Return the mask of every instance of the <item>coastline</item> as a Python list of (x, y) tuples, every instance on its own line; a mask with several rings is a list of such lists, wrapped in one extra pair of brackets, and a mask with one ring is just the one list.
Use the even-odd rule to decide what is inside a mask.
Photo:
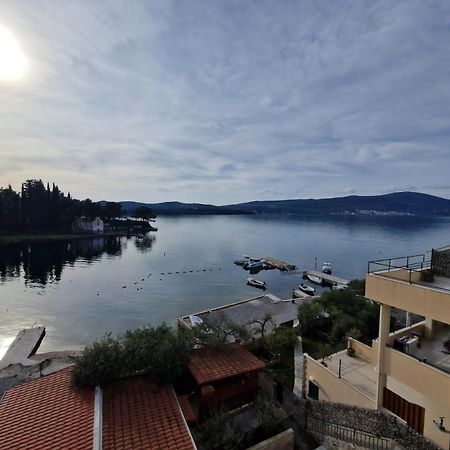
[(28, 234), (6, 235), (0, 235), (0, 246), (14, 244), (21, 242), (39, 242), (63, 240), (86, 239), (90, 239), (100, 237), (133, 235), (137, 233), (130, 233), (122, 231), (107, 231), (109, 232), (97, 233), (70, 233)]

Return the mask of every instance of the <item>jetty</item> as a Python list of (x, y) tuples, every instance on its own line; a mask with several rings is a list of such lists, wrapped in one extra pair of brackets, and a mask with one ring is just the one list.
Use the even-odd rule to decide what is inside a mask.
[(338, 285), (342, 285), (346, 286), (348, 285), (350, 281), (346, 279), (332, 275), (326, 274), (325, 273), (313, 270), (308, 270), (310, 271), (304, 271), (303, 274), (303, 278), (307, 278), (308, 275), (314, 276), (319, 278), (322, 279), (322, 284), (328, 286)]
[(21, 330), (11, 344), (3, 357), (0, 361), (0, 370), (9, 366), (9, 365), (23, 362), (35, 354), (41, 343), (41, 342), (45, 335), (45, 327), (40, 326)]
[(296, 266), (292, 264), (283, 261), (270, 257), (265, 257), (264, 260), (265, 264), (269, 266), (277, 269), (281, 271), (291, 271), (296, 269)]

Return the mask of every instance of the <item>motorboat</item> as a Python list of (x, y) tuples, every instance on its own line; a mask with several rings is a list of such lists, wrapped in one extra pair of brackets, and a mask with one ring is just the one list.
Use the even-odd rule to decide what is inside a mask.
[(301, 283), (298, 288), (303, 292), (309, 295), (313, 296), (315, 292), (315, 289), (310, 286), (307, 285), (303, 283)]
[(322, 278), (318, 277), (314, 275), (308, 274), (307, 277), (310, 281), (316, 284), (322, 285), (323, 281)]
[(331, 286), (332, 290), (334, 290), (341, 291), (347, 288), (348, 286), (344, 284), (334, 283), (332, 287)]
[(245, 255), (240, 259), (238, 259), (234, 260), (234, 264), (238, 265), (239, 266), (244, 266), (249, 262), (250, 258), (249, 256)]
[(324, 262), (322, 266), (322, 272), (326, 274), (331, 275), (332, 273), (331, 264), (327, 262)]
[(244, 269), (248, 270), (263, 269), (264, 267), (264, 260), (260, 258), (249, 258), (248, 262), (244, 265)]
[(292, 297), (295, 298), (307, 298), (310, 296), (306, 294), (299, 289), (294, 289), (292, 292)]
[(247, 278), (247, 284), (251, 286), (265, 290), (266, 288), (266, 282), (261, 281), (254, 278)]

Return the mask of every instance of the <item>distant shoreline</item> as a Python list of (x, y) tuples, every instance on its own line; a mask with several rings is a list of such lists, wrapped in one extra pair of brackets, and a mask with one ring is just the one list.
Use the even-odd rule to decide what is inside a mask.
[(133, 235), (137, 233), (129, 233), (122, 231), (108, 231), (110, 232), (98, 233), (78, 233), (74, 234), (70, 233), (51, 233), (47, 234), (43, 233), (39, 234), (28, 234), (6, 235), (0, 235), (0, 245), (16, 244), (22, 242), (31, 242), (29, 243), (39, 242), (65, 240), (84, 239), (90, 239), (100, 237)]

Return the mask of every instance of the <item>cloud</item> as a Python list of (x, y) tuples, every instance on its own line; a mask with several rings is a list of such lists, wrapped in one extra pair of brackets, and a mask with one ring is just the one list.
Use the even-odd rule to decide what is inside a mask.
[(376, 1), (367, 5), (353, 0), (346, 3), (286, 1), (283, 8), (273, 8), (273, 1), (251, 2), (110, 1), (107, 5), (80, 1), (64, 2), (48, 0), (31, 9), (28, 0), (0, 4), (1, 21), (18, 38), (30, 62), (28, 77), (20, 83), (0, 85), (0, 185), (13, 184), (16, 188), (24, 178), (39, 177), (54, 181), (77, 196), (97, 199), (157, 201), (172, 200), (227, 203), (272, 197), (325, 196), (381, 193), (394, 186), (415, 186), (430, 193), (450, 197), (446, 181), (450, 164), (448, 145), (450, 134), (450, 30), (450, 5), (444, 1), (433, 1), (433, 8), (419, 1)]

